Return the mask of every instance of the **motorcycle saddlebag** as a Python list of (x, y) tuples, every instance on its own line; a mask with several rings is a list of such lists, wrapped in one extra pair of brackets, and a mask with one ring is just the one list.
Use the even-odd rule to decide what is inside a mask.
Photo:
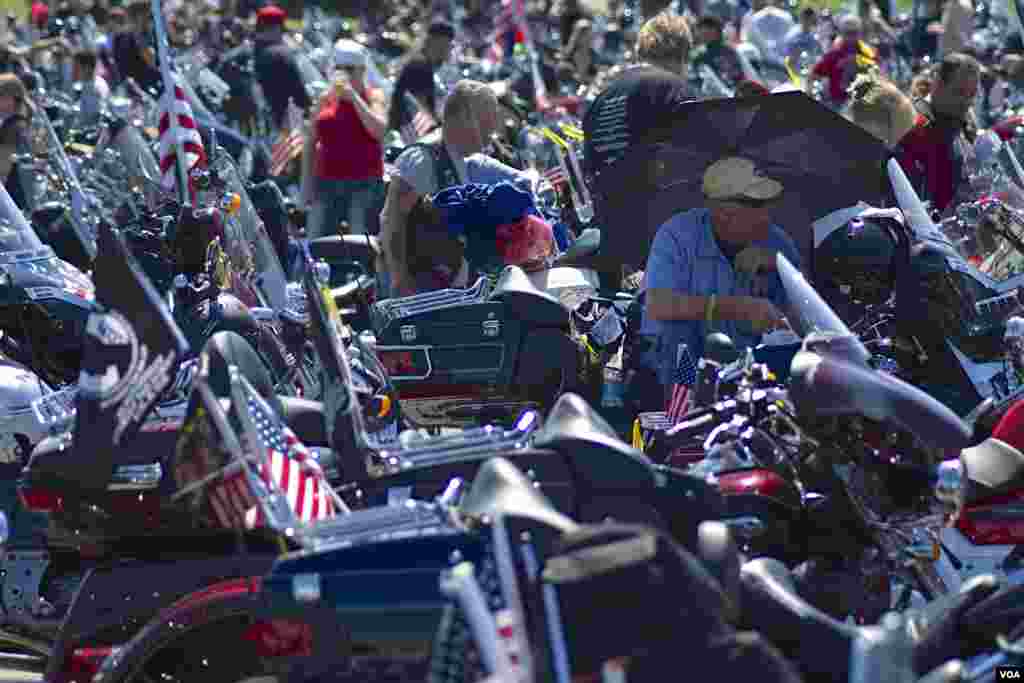
[[(698, 559), (675, 543), (666, 533), (644, 526), (608, 523), (583, 526), (557, 540), (543, 564), (539, 591), (530, 595), (534, 614), (542, 615), (546, 633), (552, 630), (563, 635), (570, 670), (573, 676), (599, 672), (605, 660), (630, 656), (675, 643), (674, 648), (692, 647), (696, 653), (705, 647), (709, 634), (721, 633), (730, 602), (719, 583)], [(551, 638), (537, 637), (534, 641), (549, 646)], [(547, 608), (552, 592), (557, 610)]]

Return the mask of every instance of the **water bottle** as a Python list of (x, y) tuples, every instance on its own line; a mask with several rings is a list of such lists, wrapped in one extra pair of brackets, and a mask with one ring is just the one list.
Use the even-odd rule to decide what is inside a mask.
[(624, 406), (624, 375), (622, 366), (623, 360), (623, 347), (621, 343), (617, 351), (608, 362), (604, 369), (604, 378), (602, 389), (601, 408), (620, 408)]

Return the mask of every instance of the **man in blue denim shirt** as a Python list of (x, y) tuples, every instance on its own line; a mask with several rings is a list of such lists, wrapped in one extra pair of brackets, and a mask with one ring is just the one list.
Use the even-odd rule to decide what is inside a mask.
[(785, 294), (776, 271), (775, 255), (780, 253), (800, 268), (799, 253), (794, 243), (780, 228), (771, 223), (772, 210), (784, 191), (780, 182), (760, 175), (752, 161), (732, 156), (713, 163), (704, 174), (703, 189), (707, 207), (679, 213), (659, 228), (649, 255), (645, 277), (646, 301), (641, 333), (656, 338), (655, 355), (651, 360), (663, 385), (670, 386), (680, 344), (685, 344), (694, 360), (702, 356), (705, 338), (709, 333), (719, 331), (729, 335), (739, 348), (757, 345), (761, 334), (784, 326), (779, 308), (785, 304)]

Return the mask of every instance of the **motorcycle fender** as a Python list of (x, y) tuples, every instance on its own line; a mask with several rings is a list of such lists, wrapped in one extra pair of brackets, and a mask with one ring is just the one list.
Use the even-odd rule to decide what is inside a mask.
[(123, 643), (129, 639), (160, 610), (205, 587), (231, 579), (265, 575), (277, 557), (273, 554), (246, 554), (192, 559), (178, 559), (166, 562), (132, 562), (92, 569), (87, 572), (69, 608), (49, 662), (46, 680), (52, 680), (62, 663), (74, 648), (89, 644), (93, 637), (101, 633), (108, 639)]

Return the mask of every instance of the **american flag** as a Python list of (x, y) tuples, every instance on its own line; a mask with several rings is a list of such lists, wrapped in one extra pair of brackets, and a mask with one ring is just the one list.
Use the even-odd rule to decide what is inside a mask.
[(304, 137), (301, 129), (292, 128), (282, 132), (278, 140), (272, 148), (271, 153), (270, 176), (283, 176), (291, 163), (302, 155), (304, 144)]
[(666, 407), (666, 415), (673, 425), (680, 422), (688, 409), (690, 388), (696, 383), (697, 366), (688, 347), (685, 343), (680, 343), (677, 348), (676, 363), (670, 387), (670, 392)]
[[(186, 157), (186, 172), (190, 173), (194, 168), (205, 168), (207, 164), (207, 157), (199, 131), (190, 105), (184, 91), (179, 84), (178, 76), (175, 74), (173, 93), (165, 93), (161, 103), (161, 113), (158, 130), (160, 139), (159, 155), (162, 187), (167, 190), (173, 190), (176, 186), (177, 143), (180, 141)], [(177, 139), (174, 134), (170, 119), (172, 111), (176, 117), (177, 125)]]
[(568, 176), (564, 168), (560, 164), (544, 172), (544, 176), (551, 185), (557, 189), (568, 182)]
[(270, 175), (275, 176), (284, 175), (290, 163), (302, 155), (305, 140), (303, 134), (303, 119), (301, 110), (295, 105), (293, 101), (289, 101), (288, 110), (288, 128), (282, 131), (278, 140), (274, 145), (271, 151)]
[[(248, 410), (256, 429), (255, 448), (264, 455), (258, 461), (258, 478), (269, 488), (276, 488), (284, 493), (291, 509), (299, 520), (307, 523), (332, 517), (338, 512), (322, 469), (306, 448), (261, 397), (250, 386), (242, 385), (247, 397)], [(229, 528), (256, 528), (264, 523), (263, 513), (257, 502), (249, 476), (257, 476), (246, 468), (237, 474), (227, 477), (218, 485), (213, 487), (210, 494), (211, 503), (219, 522)]]
[(406, 100), (408, 104), (415, 112), (413, 119), (402, 128), (401, 133), (403, 144), (410, 145), (426, 135), (438, 126), (437, 122), (424, 106), (420, 104), (418, 100), (410, 94), (406, 93)]
[[(685, 343), (680, 343), (677, 348), (677, 360), (671, 383), (669, 396), (666, 406), (666, 417), (668, 424), (674, 426), (682, 421), (690, 406), (691, 388), (696, 383), (697, 375), (697, 366), (688, 347)], [(694, 462), (704, 458), (703, 443), (695, 443), (675, 449), (669, 454), (666, 463), (671, 464), (681, 464)]]

